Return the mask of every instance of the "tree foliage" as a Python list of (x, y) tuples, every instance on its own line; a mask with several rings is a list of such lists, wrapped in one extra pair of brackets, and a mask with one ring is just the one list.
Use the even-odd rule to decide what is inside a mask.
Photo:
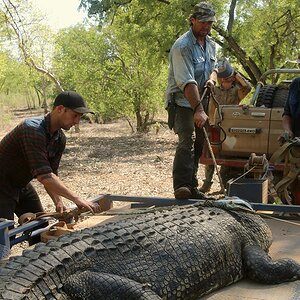
[[(225, 1), (217, 0), (212, 2), (217, 11), (218, 22), (214, 26), (213, 36), (221, 47), (220, 55), (225, 55), (242, 66), (254, 85), (256, 84), (263, 72), (270, 68), (286, 66), (287, 59), (295, 58), (300, 48), (299, 39), (300, 29), (298, 0), (263, 0), (259, 1), (251, 0), (235, 0)], [(130, 22), (144, 26), (152, 21), (155, 25), (154, 30), (143, 37), (148, 40), (157, 40), (156, 46), (160, 47), (161, 54), (167, 52), (176, 38), (187, 29), (186, 20), (193, 6), (197, 2), (178, 0), (171, 1), (159, 0), (154, 1), (138, 0), (119, 1), (109, 0), (104, 1), (96, 0), (81, 0), (81, 6), (88, 10), (90, 16), (93, 16), (103, 23), (115, 23), (119, 17), (125, 21)], [(125, 14), (130, 17), (125, 18)]]
[[(56, 90), (69, 89), (76, 90), (82, 94), (93, 108), (104, 121), (122, 117), (126, 118), (132, 128), (138, 131), (146, 131), (155, 120), (158, 111), (163, 108), (163, 101), (167, 80), (168, 53), (176, 38), (189, 29), (188, 17), (197, 1), (193, 0), (78, 0), (82, 9), (87, 10), (90, 18), (94, 20), (96, 25), (87, 27), (83, 25), (73, 27), (62, 30), (52, 39), (54, 35), (44, 26), (41, 17), (34, 13), (28, 1), (18, 0), (0, 0), (0, 38), (9, 38), (11, 42), (17, 41), (24, 59), (15, 58), (16, 68), (12, 67), (10, 74), (25, 64), (31, 67), (28, 72), (32, 78), (29, 83), (41, 96), (47, 90), (54, 92), (52, 80), (56, 85)], [(212, 34), (219, 46), (218, 56), (225, 56), (256, 85), (262, 74), (269, 68), (296, 67), (287, 61), (295, 59), (300, 51), (299, 39), (300, 29), (298, 0), (214, 0), (212, 4), (216, 7), (218, 21), (214, 24)], [(9, 86), (4, 66), (0, 74), (0, 87)], [(53, 46), (55, 50), (55, 56), (50, 55)], [(0, 63), (6, 59), (0, 54)], [(42, 76), (37, 76), (35, 71), (41, 72)], [(24, 82), (19, 82), (20, 88)]]
[(21, 102), (24, 106), (26, 103), (28, 108), (34, 108), (38, 106), (42, 106), (40, 102), (35, 101), (36, 89), (39, 83), (39, 77), (35, 70), (29, 69), (24, 63), (17, 61), (11, 57), (10, 57), (8, 53), (3, 51), (4, 52), (0, 52), (0, 88), (1, 102), (5, 105), (14, 107), (16, 103), (12, 103), (13, 99), (17, 97), (23, 97), (17, 102)]
[(106, 61), (108, 50), (103, 34), (95, 28), (86, 29), (84, 26), (76, 26), (67, 29), (61, 30), (57, 36), (55, 42), (54, 67), (63, 85), (69, 90), (76, 90), (82, 94), (96, 111), (108, 118), (105, 114), (107, 113), (103, 104), (104, 92), (110, 88), (105, 86), (105, 72), (103, 65)]
[[(139, 29), (134, 26), (124, 24), (121, 33), (118, 26), (111, 26), (107, 29), (95, 27), (87, 29), (82, 26), (77, 26), (60, 32), (56, 42), (55, 67), (63, 85), (71, 89), (78, 89), (88, 100), (105, 121), (116, 117), (125, 117), (133, 129), (132, 120), (136, 120), (136, 131), (146, 131), (153, 120), (156, 113), (161, 106), (165, 82), (165, 66), (158, 69), (157, 64), (158, 59), (153, 55), (149, 56), (146, 45), (139, 38)], [(131, 31), (128, 39), (124, 39), (124, 33)]]
[[(15, 52), (16, 46), (17, 44), (20, 56), (16, 59), (21, 59), (32, 70), (34, 70), (40, 73), (40, 80), (35, 81), (35, 85), (34, 87), (40, 102), (40, 95), (43, 99), (43, 107), (47, 113), (47, 87), (51, 86), (49, 80), (53, 82), (56, 86), (57, 90), (62, 91), (63, 89), (57, 77), (51, 71), (51, 65), (52, 61), (51, 48), (53, 44), (51, 31), (48, 26), (44, 25), (42, 15), (33, 9), (31, 2), (19, 0), (0, 0), (0, 6), (1, 10), (0, 13), (2, 24), (6, 24), (2, 28), (6, 30), (6, 38), (9, 39), (12, 45), (11, 49)], [(3, 35), (4, 30), (2, 32)]]

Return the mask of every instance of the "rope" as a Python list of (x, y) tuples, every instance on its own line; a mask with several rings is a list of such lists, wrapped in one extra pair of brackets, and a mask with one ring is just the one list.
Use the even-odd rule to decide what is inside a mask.
[(233, 183), (240, 179), (250, 172), (257, 167), (255, 166), (249, 169), (249, 170), (245, 172), (237, 178), (232, 181), (232, 183)]
[(219, 128), (222, 133), (223, 133), (224, 137), (223, 139), (218, 142), (211, 142), (212, 145), (221, 145), (225, 140), (227, 136), (225, 131), (220, 125), (223, 119), (223, 117), (220, 108), (220, 104), (216, 98), (214, 93), (213, 92), (211, 87), (209, 87), (210, 89), (210, 95), (213, 101), (215, 102), (219, 119), (221, 120), (215, 125), (214, 126)]

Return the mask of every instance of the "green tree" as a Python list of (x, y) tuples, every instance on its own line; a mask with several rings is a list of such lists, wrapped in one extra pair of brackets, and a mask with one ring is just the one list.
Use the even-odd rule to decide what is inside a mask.
[[(44, 25), (43, 21), (43, 17), (39, 12), (35, 11), (30, 2), (19, 0), (0, 0), (0, 19), (2, 23), (2, 27), (6, 29), (6, 38), (11, 41), (13, 51), (15, 51), (17, 44), (19, 51), (19, 57), (32, 71), (33, 69), (41, 74), (40, 86), (34, 85), (38, 96), (42, 95), (43, 101), (43, 107), (47, 113), (47, 87), (53, 87), (49, 84), (49, 80), (53, 82), (56, 86), (57, 90), (62, 91), (63, 89), (55, 74), (51, 73), (51, 63), (52, 59), (51, 55), (52, 37), (52, 33), (48, 26)], [(34, 84), (38, 84), (38, 80), (36, 80)], [(0, 33), (4, 34), (4, 30)]]
[(82, 94), (87, 100), (94, 110), (98, 112), (104, 119), (108, 119), (112, 117), (108, 111), (104, 104), (104, 92), (110, 88), (105, 86), (105, 69), (103, 65), (106, 61), (109, 48), (102, 33), (98, 31), (96, 27), (88, 29), (81, 25), (61, 30), (56, 37), (53, 63), (54, 69), (60, 79), (62, 85), (71, 90), (76, 90)]
[(7, 52), (3, 51), (4, 52), (0, 52), (0, 92), (2, 100), (2, 104), (7, 106), (14, 107), (17, 105), (22, 105), (23, 107), (26, 103), (28, 108), (35, 108), (41, 105), (41, 103), (36, 103), (35, 98), (36, 93), (34, 88), (39, 77), (36, 71), (28, 68), (24, 63), (18, 61), (11, 57)]
[[(64, 86), (75, 87), (82, 93), (99, 113), (104, 120), (123, 117), (128, 121), (132, 129), (140, 132), (147, 131), (150, 125), (156, 122), (154, 118), (156, 113), (161, 107), (164, 91), (166, 65), (161, 66), (162, 62), (148, 51), (144, 41), (140, 37), (139, 26), (122, 24), (122, 33), (116, 24), (106, 29), (97, 27), (87, 29), (83, 26), (78, 26), (61, 31), (57, 38), (54, 65)], [(124, 33), (128, 38), (124, 40)], [(133, 120), (137, 122), (133, 126)]]
[[(167, 66), (159, 58), (159, 53), (153, 51), (152, 45), (155, 43), (155, 39), (151, 44), (140, 35), (147, 34), (139, 24), (114, 22), (106, 31), (106, 35), (109, 35), (109, 40), (112, 46), (113, 52), (107, 68), (112, 71), (108, 75), (110, 79), (114, 84), (115, 96), (114, 107), (118, 108), (118, 111), (126, 111), (127, 116), (132, 117), (132, 113), (135, 117), (137, 131), (147, 131), (148, 127), (156, 122), (154, 118), (156, 114), (162, 106), (166, 81), (165, 82)], [(122, 31), (119, 30), (122, 25)], [(152, 25), (154, 30), (155, 24)]]

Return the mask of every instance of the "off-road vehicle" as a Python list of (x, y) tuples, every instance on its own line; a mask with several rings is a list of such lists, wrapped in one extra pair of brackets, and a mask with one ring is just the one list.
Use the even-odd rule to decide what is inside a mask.
[[(210, 140), (216, 160), (218, 165), (225, 165), (230, 167), (227, 177), (224, 181), (237, 176), (243, 173), (244, 167), (252, 153), (258, 155), (265, 155), (268, 160), (279, 147), (278, 138), (282, 132), (282, 118), (283, 108), (287, 99), (288, 95), (289, 86), (293, 78), (300, 76), (300, 69), (273, 69), (264, 73), (259, 81), (251, 99), (249, 105), (220, 105), (216, 111), (214, 121), (210, 120), (211, 125), (208, 129)], [(203, 164), (213, 164), (213, 161), (207, 146), (205, 146), (200, 162)], [(273, 166), (282, 178), (283, 164), (279, 164)], [(278, 82), (276, 85), (268, 82)]]

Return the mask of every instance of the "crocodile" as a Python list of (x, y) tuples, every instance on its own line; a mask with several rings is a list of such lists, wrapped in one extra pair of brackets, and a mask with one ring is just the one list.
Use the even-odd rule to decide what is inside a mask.
[(248, 209), (229, 209), (222, 205), (218, 205), (216, 200), (205, 204), (195, 204), (169, 207), (125, 218), (118, 221), (74, 232), (47, 243), (36, 244), (34, 248), (24, 250), (22, 255), (10, 258), (0, 269), (0, 299), (136, 299), (197, 299), (211, 292), (234, 283), (243, 278), (248, 278), (262, 283), (273, 284), (300, 279), (300, 264), (290, 259), (272, 260), (267, 253), (272, 241), (272, 232), (262, 217)]

